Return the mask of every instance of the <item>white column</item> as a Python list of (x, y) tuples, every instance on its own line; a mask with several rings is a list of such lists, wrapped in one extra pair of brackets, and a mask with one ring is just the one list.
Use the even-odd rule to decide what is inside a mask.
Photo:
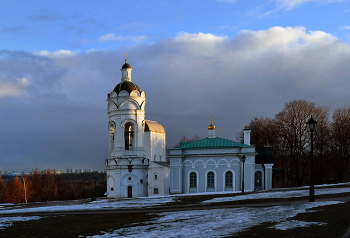
[(245, 128), (244, 130), (243, 128), (244, 136), (244, 144), (250, 145), (250, 137), (251, 129)]
[(265, 190), (268, 190), (272, 188), (272, 168), (273, 164), (265, 164)]

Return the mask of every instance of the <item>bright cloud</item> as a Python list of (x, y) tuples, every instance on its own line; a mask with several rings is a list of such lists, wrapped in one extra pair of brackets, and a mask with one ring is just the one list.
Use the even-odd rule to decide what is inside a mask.
[(105, 35), (104, 35), (99, 38), (99, 41), (142, 41), (146, 39), (147, 37), (145, 35), (133, 37), (130, 37), (118, 36), (114, 33), (109, 33)]
[(5, 97), (18, 97), (22, 95), (26, 87), (28, 87), (30, 84), (28, 79), (26, 78), (22, 78), (18, 80), (16, 81), (18, 82), (12, 82), (5, 79), (1, 79), (0, 77), (0, 98)]
[(34, 52), (34, 54), (42, 56), (52, 57), (56, 58), (72, 57), (76, 55), (77, 53), (78, 52), (74, 52), (69, 50), (67, 50), (62, 49), (57, 51), (51, 52), (46, 50)]
[(218, 42), (222, 42), (225, 38), (226, 37), (221, 37), (210, 34), (202, 33), (192, 34), (184, 32), (180, 32), (174, 39), (176, 41), (181, 41), (186, 42), (184, 41), (199, 42), (205, 42), (209, 43), (211, 42), (213, 43)]

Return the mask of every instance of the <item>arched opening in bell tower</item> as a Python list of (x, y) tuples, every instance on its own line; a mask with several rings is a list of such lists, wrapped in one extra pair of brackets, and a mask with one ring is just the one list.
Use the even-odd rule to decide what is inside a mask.
[(129, 122), (125, 124), (124, 131), (125, 148), (125, 150), (132, 150), (133, 142), (133, 137), (134, 135), (133, 124)]
[(114, 146), (115, 132), (115, 124), (112, 122), (111, 121), (109, 126), (110, 136), (110, 150), (113, 150)]

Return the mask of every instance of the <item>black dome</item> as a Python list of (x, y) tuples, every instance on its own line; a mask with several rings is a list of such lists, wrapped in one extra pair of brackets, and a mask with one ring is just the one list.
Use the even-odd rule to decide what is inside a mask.
[(129, 68), (131, 68), (131, 66), (127, 63), (125, 63), (122, 67), (122, 69)]
[(119, 92), (124, 90), (128, 92), (129, 94), (133, 91), (135, 90), (141, 92), (140, 88), (134, 83), (130, 81), (126, 81), (121, 83), (120, 83), (115, 87), (113, 91), (117, 93), (118, 95), (119, 93)]

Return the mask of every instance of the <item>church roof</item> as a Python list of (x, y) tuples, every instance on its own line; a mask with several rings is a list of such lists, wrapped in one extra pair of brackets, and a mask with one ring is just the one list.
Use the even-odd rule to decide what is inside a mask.
[(170, 165), (170, 163), (168, 162), (152, 161), (150, 162), (153, 163), (154, 163), (162, 167), (169, 167)]
[(162, 125), (155, 121), (145, 120), (145, 129), (146, 133), (148, 131), (156, 132), (165, 133), (164, 127)]
[(129, 94), (133, 91), (135, 90), (141, 92), (140, 88), (134, 83), (130, 81), (125, 81), (120, 83), (114, 88), (113, 92), (114, 91), (118, 94), (119, 92), (124, 90), (128, 92)]
[(194, 149), (213, 148), (229, 148), (248, 147), (253, 147), (253, 146), (233, 141), (218, 137), (214, 137), (216, 138), (206, 138), (199, 140), (191, 142), (181, 142), (179, 147), (173, 148), (174, 149)]

